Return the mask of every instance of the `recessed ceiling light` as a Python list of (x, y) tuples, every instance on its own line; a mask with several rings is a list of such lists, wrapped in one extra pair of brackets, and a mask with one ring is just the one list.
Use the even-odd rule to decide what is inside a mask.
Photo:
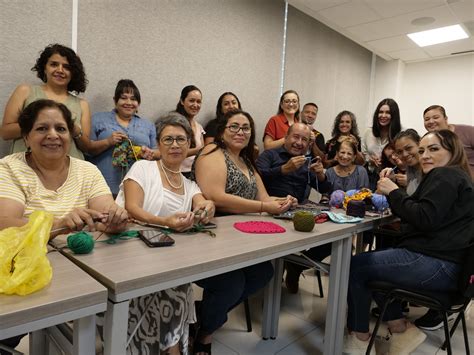
[(423, 26), (431, 24), (435, 22), (435, 18), (431, 17), (420, 17), (411, 21), (411, 24), (417, 26)]
[(407, 35), (410, 39), (414, 41), (418, 46), (423, 47), (457, 40), (466, 38), (470, 37), (459, 24), (457, 25), (448, 26), (430, 30), (413, 33)]

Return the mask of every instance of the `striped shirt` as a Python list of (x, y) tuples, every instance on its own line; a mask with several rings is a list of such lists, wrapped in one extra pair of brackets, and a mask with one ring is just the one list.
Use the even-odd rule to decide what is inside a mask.
[(34, 210), (43, 210), (51, 213), (57, 218), (61, 218), (70, 212), (75, 208), (88, 208), (88, 201), (99, 196), (112, 194), (99, 170), (91, 163), (70, 157), (69, 169), (67, 178), (63, 185), (59, 187), (56, 191), (46, 189), (33, 169), (27, 164), (24, 152), (9, 155), (0, 160), (0, 198), (5, 198), (17, 201), (25, 206), (24, 217), (29, 216)]

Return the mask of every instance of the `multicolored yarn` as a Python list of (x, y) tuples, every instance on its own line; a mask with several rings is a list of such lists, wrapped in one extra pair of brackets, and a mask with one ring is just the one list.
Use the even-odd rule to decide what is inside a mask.
[(336, 190), (334, 191), (333, 191), (330, 197), (329, 205), (332, 207), (339, 208), (341, 208), (343, 204), (345, 196), (345, 192), (341, 190)]

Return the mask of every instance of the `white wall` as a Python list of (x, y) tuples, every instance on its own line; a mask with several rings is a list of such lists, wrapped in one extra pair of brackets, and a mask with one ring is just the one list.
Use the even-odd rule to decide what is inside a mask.
[(401, 95), (399, 104), (402, 109), (402, 123), (404, 127), (414, 128), (422, 135), (425, 131), (422, 116), (424, 109), (431, 105), (436, 104), (443, 106), (446, 110), (450, 123), (474, 125), (474, 54), (470, 54), (424, 62), (406, 64), (403, 77)]

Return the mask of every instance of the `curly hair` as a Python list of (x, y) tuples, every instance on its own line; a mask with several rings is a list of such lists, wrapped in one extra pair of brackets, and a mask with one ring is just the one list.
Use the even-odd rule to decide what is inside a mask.
[(351, 119), (351, 127), (350, 134), (354, 135), (360, 142), (359, 132), (357, 123), (355, 115), (352, 112), (345, 110), (339, 113), (336, 117), (334, 121), (334, 123), (332, 131), (332, 137), (334, 138), (338, 138), (341, 134), (339, 127), (340, 124), (343, 116), (349, 116)]
[(67, 91), (78, 93), (85, 92), (88, 82), (82, 62), (79, 56), (70, 48), (57, 43), (48, 45), (40, 54), (35, 65), (30, 69), (37, 72), (37, 77), (46, 83), (47, 80), (45, 70), (46, 65), (50, 57), (55, 53), (67, 58), (71, 71), (71, 79), (67, 87)]

